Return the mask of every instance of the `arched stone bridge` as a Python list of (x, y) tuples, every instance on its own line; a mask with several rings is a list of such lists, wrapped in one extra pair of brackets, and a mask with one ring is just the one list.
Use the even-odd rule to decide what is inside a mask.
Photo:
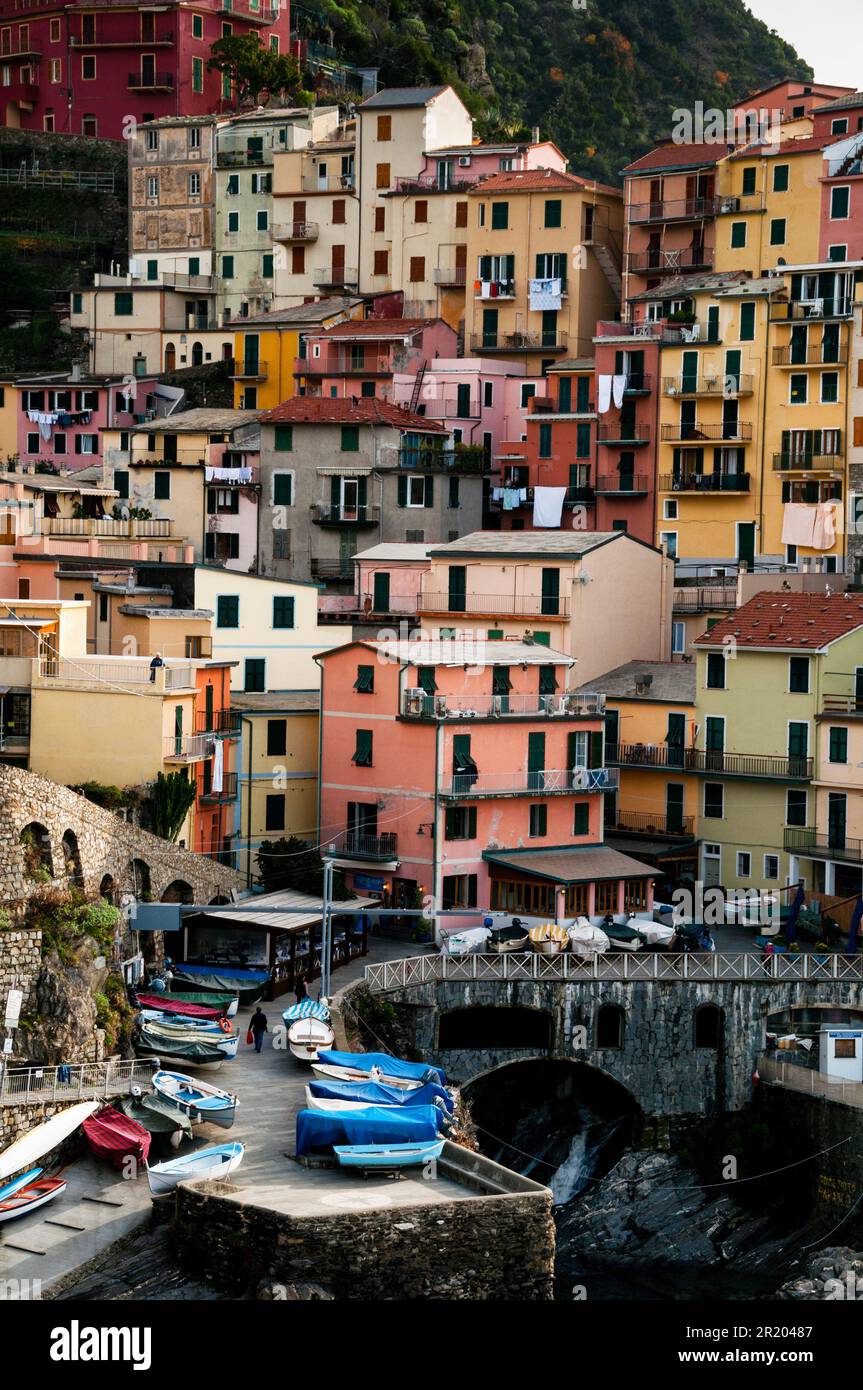
[(456, 958), (430, 954), (366, 967), (367, 986), (396, 1005), (423, 1056), (445, 1068), (449, 1077), (462, 1084), (507, 1063), (538, 1057), (567, 1058), (597, 1068), (626, 1088), (646, 1117), (707, 1115), (743, 1108), (752, 1097), (752, 1074), (763, 1045), (767, 1016), (790, 1007), (839, 1005), (863, 1009), (863, 963), (841, 957), (779, 956), (765, 964), (758, 953), (683, 955), (642, 952), (609, 954), (583, 964), (572, 956), (505, 955)]

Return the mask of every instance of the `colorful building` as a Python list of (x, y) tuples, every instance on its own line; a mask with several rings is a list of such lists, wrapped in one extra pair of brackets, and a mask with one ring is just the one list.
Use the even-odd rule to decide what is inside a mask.
[(341, 321), (330, 328), (305, 334), (305, 355), (296, 361), (295, 370), (303, 395), (329, 398), (370, 397), (386, 400), (394, 399), (393, 378), (398, 373), (414, 377), (414, 387), (408, 405), (411, 410), (417, 410), (425, 372), (434, 369), (435, 360), (453, 358), (457, 348), (456, 332), (440, 319), (373, 318)]
[(250, 882), (259, 875), (257, 856), (262, 842), (294, 837), (317, 844), (318, 814), (317, 810), (320, 695), (317, 690), (285, 690), (259, 693), (235, 692), (231, 707), (239, 713), (242, 736), (240, 751), (240, 797), (235, 832), (239, 868)]
[(306, 358), (308, 337), (345, 320), (363, 317), (363, 302), (355, 296), (325, 298), (316, 302), (266, 312), (230, 321), (227, 327), (235, 332), (233, 345), (235, 406), (245, 409), (271, 409), (298, 393), (298, 364)]
[(102, 448), (102, 432), (111, 429), (131, 429), (138, 415), (144, 414), (152, 394), (153, 380), (135, 379), (116, 373), (92, 375), (78, 371), (17, 377), (14, 386), (18, 404), (17, 456), (24, 465), (46, 465), (73, 470), (87, 467), (99, 460)]
[[(448, 430), (455, 444), (469, 444), (481, 447), (489, 460), (495, 459), (503, 450), (505, 440), (523, 439), (530, 399), (545, 395), (547, 386), (545, 377), (527, 377), (519, 365), (496, 359), (439, 357), (432, 360), (423, 373), (416, 407), (426, 418), (441, 422)], [(410, 408), (416, 390), (416, 373), (396, 372), (392, 380), (392, 400), (401, 407)]]
[(128, 141), (129, 189), (129, 241), (130, 267), (136, 278), (172, 285), (180, 289), (211, 289), (214, 283), (215, 205), (215, 183), (214, 172), (217, 117), (208, 115), (171, 115), (138, 125)]
[(340, 121), (339, 108), (316, 108), (315, 137), (305, 148), (273, 152), (273, 240), (276, 244), (274, 291), (278, 304), (301, 304), (322, 293), (343, 293), (346, 286), (356, 289), (359, 270), (359, 204), (355, 166), (356, 120)]

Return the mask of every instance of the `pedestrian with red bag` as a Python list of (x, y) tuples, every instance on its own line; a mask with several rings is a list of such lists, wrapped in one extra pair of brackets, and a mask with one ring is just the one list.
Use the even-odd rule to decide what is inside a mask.
[(255, 1013), (251, 1018), (246, 1040), (248, 1045), (254, 1042), (256, 1052), (261, 1053), (265, 1034), (268, 1030), (267, 1018), (259, 1004)]

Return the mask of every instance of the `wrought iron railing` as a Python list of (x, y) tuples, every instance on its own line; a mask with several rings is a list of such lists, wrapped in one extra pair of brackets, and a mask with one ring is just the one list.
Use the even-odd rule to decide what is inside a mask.
[(783, 839), (783, 847), (787, 852), (810, 857), (831, 859), (856, 863), (863, 863), (863, 840), (847, 836), (840, 831), (829, 832), (823, 835), (813, 828), (801, 827), (785, 827)]
[(407, 718), (444, 719), (468, 720), (474, 718), (575, 717), (579, 718), (600, 717), (604, 714), (606, 697), (601, 693), (557, 692), (543, 695), (533, 694), (500, 694), (469, 696), (457, 696), (446, 694), (428, 694), (417, 689), (405, 691), (402, 698), (402, 715)]
[(398, 842), (398, 833), (387, 833), (380, 835), (374, 835), (352, 831), (347, 831), (327, 842), (326, 847), (328, 851), (340, 856), (349, 856), (377, 861), (391, 860), (397, 858)]
[(503, 616), (568, 617), (570, 609), (569, 596), (511, 595), (490, 595), (473, 593), (455, 594), (444, 591), (427, 591), (420, 596), (419, 609), (426, 612), (489, 613)]
[(619, 771), (615, 768), (604, 767), (596, 768), (575, 767), (567, 769), (521, 770), (497, 773), (467, 772), (455, 773), (443, 779), (440, 788), (440, 796), (466, 800), (482, 797), (533, 795), (540, 796), (548, 795), (601, 793), (616, 790), (619, 785)]

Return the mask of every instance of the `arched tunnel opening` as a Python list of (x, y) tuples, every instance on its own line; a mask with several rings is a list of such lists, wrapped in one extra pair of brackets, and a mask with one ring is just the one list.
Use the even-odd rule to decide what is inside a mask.
[(442, 1014), (439, 1021), (438, 1046), (439, 1050), (456, 1049), (495, 1049), (524, 1048), (540, 1052), (550, 1050), (552, 1041), (552, 1015), (546, 1011), (518, 1006), (508, 1007), (470, 1007), (451, 1010)]

